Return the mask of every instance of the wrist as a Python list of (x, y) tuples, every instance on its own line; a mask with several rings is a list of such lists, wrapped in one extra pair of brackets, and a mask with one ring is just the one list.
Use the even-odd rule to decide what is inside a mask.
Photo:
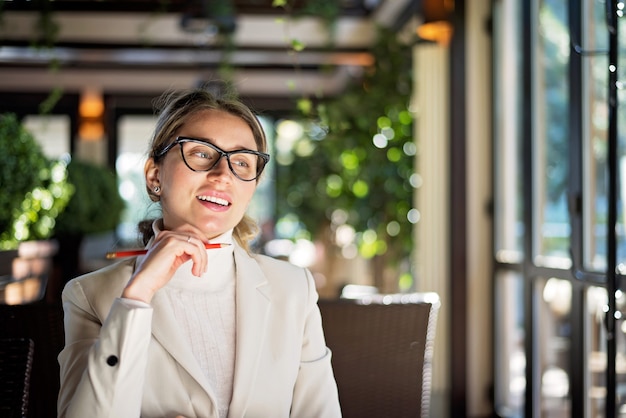
[(142, 286), (134, 280), (131, 280), (127, 285), (123, 291), (121, 297), (128, 299), (135, 300), (150, 304), (155, 292), (151, 289)]

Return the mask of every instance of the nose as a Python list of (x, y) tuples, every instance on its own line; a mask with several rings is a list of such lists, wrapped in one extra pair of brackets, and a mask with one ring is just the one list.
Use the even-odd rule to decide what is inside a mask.
[(208, 171), (206, 175), (212, 175), (221, 177), (225, 176), (229, 178), (235, 174), (232, 174), (229, 166), (228, 161), (226, 156), (222, 156), (215, 166)]

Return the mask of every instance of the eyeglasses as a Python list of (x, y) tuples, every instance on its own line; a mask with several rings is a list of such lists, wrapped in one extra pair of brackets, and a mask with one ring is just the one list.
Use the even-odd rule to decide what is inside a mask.
[(234, 175), (241, 180), (246, 181), (253, 181), (259, 177), (270, 158), (269, 154), (257, 151), (245, 149), (236, 150), (227, 152), (208, 142), (197, 139), (178, 136), (175, 141), (171, 143), (155, 156), (155, 159), (161, 158), (177, 144), (180, 145), (181, 155), (185, 163), (190, 170), (197, 172), (209, 171), (217, 165), (222, 157), (226, 157), (229, 168)]

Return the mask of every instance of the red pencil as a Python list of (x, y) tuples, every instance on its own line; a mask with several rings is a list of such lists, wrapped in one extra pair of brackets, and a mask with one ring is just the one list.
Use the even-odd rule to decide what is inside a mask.
[[(135, 256), (143, 255), (147, 253), (147, 249), (129, 249), (131, 250), (126, 250), (111, 252), (106, 253), (106, 258), (109, 259), (128, 257)], [(232, 245), (228, 243), (205, 243), (205, 249), (214, 249), (226, 247)]]

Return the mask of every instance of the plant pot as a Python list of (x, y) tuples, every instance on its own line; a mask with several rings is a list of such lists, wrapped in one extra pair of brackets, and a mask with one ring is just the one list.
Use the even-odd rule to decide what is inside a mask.
[(58, 251), (57, 241), (45, 240), (43, 241), (28, 241), (20, 243), (17, 250), (0, 251), (0, 271), (1, 275), (0, 282), (0, 304), (21, 304), (33, 302), (41, 299), (45, 293), (48, 278), (52, 264), (52, 258)]

